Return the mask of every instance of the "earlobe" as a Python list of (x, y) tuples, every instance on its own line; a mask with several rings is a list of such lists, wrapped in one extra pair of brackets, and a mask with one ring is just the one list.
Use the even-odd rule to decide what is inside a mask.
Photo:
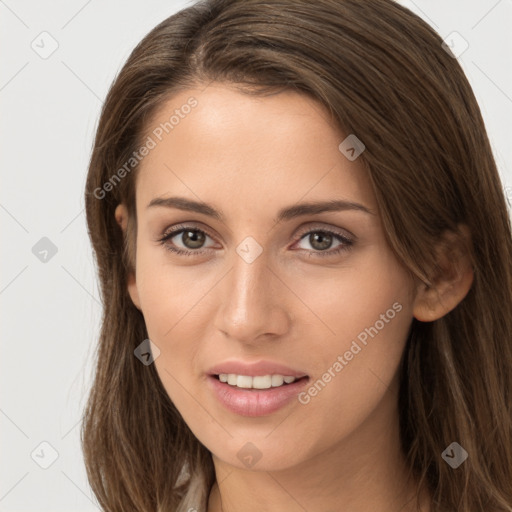
[(136, 273), (130, 272), (128, 276), (128, 282), (127, 286), (128, 292), (133, 303), (140, 311), (142, 311), (138, 292), (135, 274)]
[(128, 212), (127, 209), (125, 205), (121, 203), (116, 207), (115, 212), (115, 218), (117, 222), (120, 226), (124, 234), (126, 232), (128, 216)]
[(446, 233), (437, 248), (436, 272), (429, 285), (422, 283), (418, 286), (413, 307), (413, 315), (417, 320), (425, 322), (434, 321), (444, 316), (451, 311), (465, 298), (473, 283), (474, 275), (469, 252), (470, 233), (466, 226), (459, 226), (459, 233)]
[[(134, 271), (129, 271), (127, 278), (127, 289), (131, 299), (133, 303), (137, 308), (137, 309), (141, 310), (140, 302), (139, 297), (136, 280), (136, 276)], [(127, 207), (121, 203), (116, 207), (115, 212), (115, 217), (116, 221), (121, 228), (125, 237), (127, 236), (128, 213)]]

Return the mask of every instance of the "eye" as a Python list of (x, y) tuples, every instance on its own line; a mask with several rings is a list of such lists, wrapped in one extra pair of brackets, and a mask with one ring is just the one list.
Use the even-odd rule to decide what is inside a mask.
[(172, 228), (172, 230), (166, 232), (163, 237), (158, 240), (166, 249), (174, 253), (187, 255), (200, 254), (206, 251), (200, 249), (205, 249), (204, 245), (207, 239), (214, 240), (204, 231), (196, 227), (179, 225)]
[[(306, 250), (312, 257), (318, 256), (322, 257), (335, 255), (347, 250), (355, 243), (349, 238), (346, 235), (325, 229), (315, 229), (307, 232), (301, 237), (298, 243), (300, 249)], [(303, 246), (308, 244), (313, 250)], [(333, 244), (336, 244), (332, 250)]]

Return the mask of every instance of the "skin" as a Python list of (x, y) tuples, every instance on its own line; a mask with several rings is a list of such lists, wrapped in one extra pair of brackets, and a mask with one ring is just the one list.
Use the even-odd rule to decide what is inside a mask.
[[(337, 511), (341, 502), (350, 511), (412, 510), (413, 482), (407, 480), (398, 437), (397, 372), (413, 317), (426, 321), (438, 319), (459, 303), (472, 285), (472, 273), (463, 253), (457, 261), (459, 272), (447, 272), (451, 279), (439, 279), (436, 290), (413, 281), (387, 245), (375, 198), (360, 158), (350, 162), (337, 148), (345, 136), (330, 121), (322, 106), (305, 96), (290, 91), (267, 97), (250, 97), (225, 84), (214, 83), (207, 87), (180, 92), (165, 103), (149, 124), (150, 131), (194, 95), (199, 104), (142, 160), (136, 186), (137, 221), (136, 268), (128, 283), (131, 299), (143, 313), (150, 338), (162, 351), (154, 363), (166, 391), (195, 435), (212, 453), (217, 479), (210, 495), (208, 511)], [(268, 359), (305, 371), (314, 383), (347, 351), (358, 334), (371, 326), (397, 302), (402, 308), (307, 405), (294, 400), (278, 411), (264, 417), (243, 417), (225, 409), (206, 385), (206, 372), (213, 365), (232, 358), (251, 362)], [(278, 210), (298, 203), (341, 199), (365, 206), (370, 212), (351, 210), (310, 214), (276, 223)], [(179, 223), (207, 231), (204, 246), (195, 250), (181, 233), (166, 243), (203, 254), (174, 255), (157, 240)], [(148, 208), (151, 199), (173, 195), (206, 202), (223, 213), (222, 221), (200, 213), (161, 206)], [(340, 253), (323, 257), (307, 233), (329, 229), (352, 238), (353, 244)], [(253, 237), (264, 251), (250, 264), (235, 251), (247, 236)], [(250, 441), (262, 457), (249, 469), (236, 455)], [(115, 213), (121, 228), (126, 231), (127, 209), (121, 203)], [(325, 252), (335, 250), (341, 243), (335, 238)], [(422, 510), (428, 510), (428, 497), (424, 497)]]

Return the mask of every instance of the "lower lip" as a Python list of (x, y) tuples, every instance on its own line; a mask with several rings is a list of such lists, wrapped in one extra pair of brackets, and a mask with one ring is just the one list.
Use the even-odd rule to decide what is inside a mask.
[(302, 388), (307, 384), (309, 378), (303, 378), (292, 383), (273, 388), (259, 390), (238, 388), (222, 382), (215, 377), (210, 375), (207, 380), (218, 400), (230, 411), (243, 416), (255, 417), (268, 415), (282, 408), (297, 396)]

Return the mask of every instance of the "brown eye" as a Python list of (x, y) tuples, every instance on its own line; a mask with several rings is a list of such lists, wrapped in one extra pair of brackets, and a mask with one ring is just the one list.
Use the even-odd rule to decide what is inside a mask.
[(322, 232), (314, 232), (309, 235), (309, 242), (314, 249), (322, 251), (330, 248), (332, 244), (333, 240), (333, 236), (331, 234)]
[[(207, 233), (200, 229), (187, 226), (175, 226), (173, 230), (168, 231), (160, 238), (158, 240), (164, 247), (166, 249), (174, 253), (189, 256), (198, 255), (213, 247), (213, 240)], [(210, 245), (205, 245), (209, 242), (210, 240)]]
[(304, 251), (308, 257), (325, 257), (334, 256), (350, 249), (354, 243), (354, 241), (343, 234), (323, 229), (313, 229), (303, 234), (298, 243), (298, 248)]
[(202, 232), (197, 230), (184, 230), (181, 234), (181, 240), (185, 247), (191, 249), (196, 249), (201, 248), (204, 243), (206, 239), (206, 235)]

